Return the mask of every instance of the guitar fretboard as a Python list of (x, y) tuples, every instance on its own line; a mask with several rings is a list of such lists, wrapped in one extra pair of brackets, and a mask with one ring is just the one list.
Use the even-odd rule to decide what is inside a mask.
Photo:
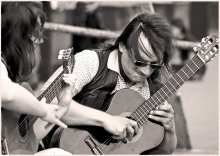
[(68, 73), (68, 68), (65, 68), (59, 75), (49, 86), (50, 87), (46, 87), (48, 88), (42, 93), (41, 94), (38, 98), (38, 100), (40, 100), (45, 97), (46, 99), (46, 103), (50, 103), (58, 94), (64, 84), (64, 81), (63, 83), (62, 78), (64, 73)]
[[(64, 84), (64, 83), (62, 79), (64, 73), (68, 73), (68, 67), (66, 67), (56, 78), (47, 88), (47, 89), (40, 94), (37, 99), (39, 100), (43, 100), (41, 99), (46, 98), (46, 103), (50, 103), (58, 94)], [(38, 117), (33, 116), (30, 115), (28, 116), (30, 123), (29, 125), (31, 125), (36, 121)]]
[(197, 70), (201, 68), (205, 63), (200, 59), (198, 55), (195, 55), (191, 60), (187, 62), (187, 64), (183, 67), (166, 82), (156, 93), (147, 100), (131, 114), (131, 117), (135, 119), (137, 122), (139, 127), (141, 127), (148, 119), (148, 115), (150, 111), (155, 110), (156, 107), (165, 101), (178, 89), (183, 85), (185, 81), (186, 81), (195, 74)]

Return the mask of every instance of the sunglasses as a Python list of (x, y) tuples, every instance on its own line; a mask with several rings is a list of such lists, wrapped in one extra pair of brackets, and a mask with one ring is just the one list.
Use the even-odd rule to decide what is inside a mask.
[(130, 51), (132, 50), (128, 50), (128, 53), (129, 57), (134, 65), (142, 67), (149, 65), (152, 66), (150, 67), (156, 70), (157, 70), (163, 67), (165, 65), (163, 63), (161, 64), (152, 63), (148, 62), (144, 62), (140, 60), (137, 60), (134, 55), (135, 54)]

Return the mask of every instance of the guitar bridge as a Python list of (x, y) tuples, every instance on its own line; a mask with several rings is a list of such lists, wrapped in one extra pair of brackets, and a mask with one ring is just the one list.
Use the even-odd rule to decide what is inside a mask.
[(93, 140), (89, 135), (85, 140), (84, 140), (91, 150), (95, 155), (104, 155), (104, 154), (100, 148)]

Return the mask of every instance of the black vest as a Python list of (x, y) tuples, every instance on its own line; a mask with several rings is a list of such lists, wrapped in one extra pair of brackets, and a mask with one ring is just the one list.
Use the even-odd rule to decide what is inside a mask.
[[(73, 99), (74, 100), (81, 104), (94, 108), (105, 111), (108, 107), (108, 100), (111, 99), (111, 93), (114, 89), (116, 85), (117, 81), (118, 73), (107, 68), (107, 64), (110, 52), (111, 51), (97, 50), (93, 50), (98, 54), (99, 62), (99, 68), (97, 73), (91, 82), (86, 85), (82, 89)], [(148, 79), (150, 90), (151, 95), (157, 91), (161, 86), (161, 83), (157, 81), (156, 83), (154, 78), (154, 81), (150, 78)]]
[(107, 106), (103, 105), (106, 103), (106, 98), (110, 97), (110, 94), (115, 87), (117, 82), (117, 78), (118, 74), (114, 71), (111, 70), (107, 68), (107, 64), (110, 52), (111, 51), (93, 50), (98, 54), (99, 62), (99, 68), (97, 73), (93, 79), (92, 81), (82, 88), (82, 89), (73, 99), (81, 104), (94, 108), (102, 110)]
[[(82, 89), (77, 95), (73, 97), (73, 101), (74, 100), (81, 104), (97, 109), (104, 111), (106, 111), (109, 105), (109, 101), (107, 100), (110, 100), (112, 96), (111, 93), (114, 89), (117, 83), (117, 81), (118, 73), (107, 68), (107, 64), (110, 52), (110, 51), (99, 50), (95, 50), (98, 55), (99, 61), (99, 68), (97, 73), (91, 82), (86, 85)], [(151, 95), (155, 93), (161, 86), (161, 83), (155, 79), (151, 76), (148, 80)], [(54, 132), (58, 127), (59, 126), (55, 126), (51, 131), (43, 140), (44, 145), (47, 149), (48, 148), (50, 147), (50, 143), (51, 137), (52, 137)]]

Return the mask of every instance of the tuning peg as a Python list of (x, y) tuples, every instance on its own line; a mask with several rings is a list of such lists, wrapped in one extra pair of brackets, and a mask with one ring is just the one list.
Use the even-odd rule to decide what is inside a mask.
[(207, 40), (204, 38), (203, 37), (201, 41), (204, 42)]
[(196, 53), (198, 50), (198, 48), (197, 47), (193, 47), (193, 49)]
[(210, 59), (208, 55), (206, 55), (205, 58), (206, 62), (207, 61)]
[(205, 52), (201, 49), (200, 52), (202, 54)]
[(205, 44), (204, 47), (205, 50), (207, 50), (209, 46), (208, 44)]
[(213, 43), (211, 41), (207, 41), (209, 42), (207, 43), (211, 45)]
[(61, 53), (59, 56), (58, 54), (58, 59), (62, 59), (63, 57), (63, 55)]
[(215, 51), (217, 51), (217, 48), (215, 47), (212, 49)]
[(64, 54), (64, 51), (66, 50), (61, 50), (60, 49), (59, 54)]

